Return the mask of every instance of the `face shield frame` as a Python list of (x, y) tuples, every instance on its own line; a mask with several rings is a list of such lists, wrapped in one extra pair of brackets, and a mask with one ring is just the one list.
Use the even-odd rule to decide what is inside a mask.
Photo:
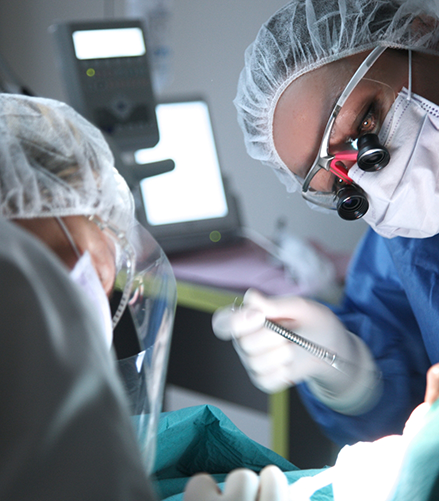
[[(89, 220), (96, 224), (114, 243), (116, 248), (116, 280), (113, 288), (120, 296), (113, 317), (113, 330), (124, 315), (128, 315), (130, 328), (134, 330), (138, 346), (136, 353), (117, 360), (117, 367), (126, 395), (134, 429), (143, 458), (146, 472), (151, 475), (154, 467), (157, 443), (157, 430), (162, 406), (170, 347), (177, 301), (177, 290), (175, 278), (172, 268), (162, 248), (146, 229), (136, 220), (126, 232), (102, 221), (98, 216), (90, 216)], [(126, 323), (122, 328), (128, 327)]]
[[(367, 212), (369, 205), (366, 194), (349, 176), (347, 169), (338, 164), (344, 160), (357, 162), (360, 168), (366, 171), (376, 171), (384, 167), (390, 161), (390, 156), (387, 150), (379, 142), (376, 134), (371, 133), (360, 136), (357, 141), (357, 149), (346, 150), (333, 154), (329, 154), (329, 144), (334, 125), (342, 108), (354, 90), (362, 80), (373, 65), (387, 48), (379, 45), (365, 59), (351, 78), (338, 99), (327, 122), (317, 156), (311, 168), (302, 182), (302, 197), (309, 202), (338, 212), (339, 216), (346, 220), (355, 220), (360, 218)], [(335, 175), (337, 182), (332, 191), (324, 192), (311, 189), (311, 183), (314, 178), (322, 169)]]
[(168, 259), (159, 244), (143, 226), (136, 221), (128, 234), (118, 234), (123, 253), (121, 260), (122, 265), (116, 280), (115, 289), (122, 295), (112, 320), (119, 321), (123, 314), (127, 314), (138, 343), (137, 353), (117, 359), (117, 368), (123, 384), (134, 429), (143, 458), (146, 472), (151, 475), (154, 467), (157, 443), (157, 429), (162, 408), (168, 361), (177, 301), (177, 288), (174, 274)]
[(104, 223), (100, 217), (95, 215), (87, 217), (90, 221), (97, 225), (100, 230), (108, 236), (114, 242), (116, 250), (116, 260), (115, 264), (116, 268), (116, 276), (119, 275), (122, 261), (124, 262), (125, 278), (125, 282), (122, 291), (121, 299), (112, 319), (112, 324), (113, 330), (119, 322), (122, 315), (126, 308), (130, 298), (130, 290), (134, 279), (135, 267), (135, 252), (133, 247), (130, 243), (125, 233), (108, 223)]

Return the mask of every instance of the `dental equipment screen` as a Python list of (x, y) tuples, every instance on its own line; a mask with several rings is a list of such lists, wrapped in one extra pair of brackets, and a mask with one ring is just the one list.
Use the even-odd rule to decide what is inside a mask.
[(175, 163), (175, 169), (168, 173), (145, 179), (140, 183), (148, 221), (152, 225), (159, 225), (219, 217), (224, 217), (228, 210), (206, 103), (195, 101), (179, 103), (159, 104), (156, 109), (159, 126), (160, 140), (155, 148), (136, 151), (135, 158), (137, 163), (143, 164), (171, 157)]
[(53, 24), (50, 28), (55, 45), (59, 68), (63, 78), (69, 102), (77, 111), (96, 125), (104, 132), (114, 150), (115, 156), (142, 148), (154, 147), (160, 139), (155, 112), (156, 101), (152, 86), (149, 63), (149, 55), (143, 23), (140, 19), (110, 19), (112, 20), (94, 21), (62, 22)]
[(238, 224), (235, 206), (227, 195), (222, 177), (207, 103), (201, 99), (196, 100), (162, 103), (157, 105), (156, 112), (159, 128), (160, 140), (154, 148), (138, 150), (134, 155), (137, 164), (145, 164), (171, 158), (175, 163), (175, 168), (169, 172), (140, 181), (140, 188), (148, 227), (160, 242), (171, 234), (181, 234), (182, 239), (185, 234), (189, 238), (201, 233), (209, 236), (210, 240), (224, 236), (230, 230), (236, 230)]
[(132, 28), (125, 28), (75, 31), (72, 35), (76, 57), (81, 60), (141, 56), (145, 54), (146, 50), (142, 32), (140, 28), (134, 27)]

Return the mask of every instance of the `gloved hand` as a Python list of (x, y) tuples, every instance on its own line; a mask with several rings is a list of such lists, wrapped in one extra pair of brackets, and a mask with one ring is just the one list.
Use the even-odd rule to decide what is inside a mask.
[[(332, 409), (347, 414), (360, 414), (369, 409), (376, 401), (380, 394), (380, 386), (377, 369), (369, 350), (360, 338), (347, 331), (333, 312), (325, 306), (314, 301), (297, 296), (269, 298), (254, 290), (250, 289), (244, 296), (243, 305), (238, 308), (228, 307), (217, 310), (213, 316), (212, 323), (213, 330), (220, 339), (233, 339), (235, 347), (254, 384), (263, 391), (272, 393), (305, 381), (316, 397)], [(265, 318), (280, 324), (301, 336), (336, 353), (337, 358), (345, 362), (341, 372), (283, 337), (264, 327)]]
[(237, 469), (230, 473), (226, 478), (223, 493), (219, 488), (212, 477), (207, 474), (198, 474), (191, 478), (186, 486), (184, 494), (184, 501), (288, 501), (288, 484), (285, 476), (278, 467), (271, 465), (263, 469), (259, 476), (254, 472), (248, 469)]

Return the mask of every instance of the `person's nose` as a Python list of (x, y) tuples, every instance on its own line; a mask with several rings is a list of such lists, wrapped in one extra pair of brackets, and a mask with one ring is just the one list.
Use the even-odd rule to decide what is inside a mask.
[(345, 151), (340, 151), (335, 154), (335, 160), (336, 164), (343, 166), (347, 171), (356, 164), (357, 160), (358, 152), (355, 150), (343, 150)]
[(334, 158), (330, 164), (330, 168), (331, 172), (347, 182), (351, 182), (348, 174), (351, 167), (356, 164), (357, 158), (357, 154), (356, 150), (346, 150), (344, 151), (340, 151), (336, 153)]

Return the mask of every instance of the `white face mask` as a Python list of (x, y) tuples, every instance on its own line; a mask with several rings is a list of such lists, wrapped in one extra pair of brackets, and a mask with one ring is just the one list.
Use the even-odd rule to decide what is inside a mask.
[(80, 286), (85, 292), (95, 308), (100, 314), (104, 328), (105, 340), (110, 349), (113, 337), (112, 320), (111, 312), (108, 299), (98, 276), (92, 263), (90, 254), (87, 250), (78, 260), (74, 268), (70, 271), (70, 276), (74, 282)]
[(439, 107), (429, 101), (404, 89), (397, 96), (393, 108), (393, 114), (390, 124), (384, 124), (379, 135), (384, 144), (388, 148), (391, 158), (389, 163), (382, 171), (368, 173), (363, 171), (356, 165), (349, 170), (349, 175), (367, 194), (370, 207), (363, 219), (378, 233), (387, 238), (398, 236), (414, 238), (424, 238), (439, 234)]

